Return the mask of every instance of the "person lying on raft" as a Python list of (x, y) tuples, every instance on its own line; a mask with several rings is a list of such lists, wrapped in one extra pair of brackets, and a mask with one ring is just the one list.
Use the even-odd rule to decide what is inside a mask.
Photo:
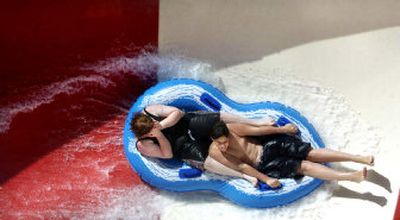
[(324, 162), (333, 162), (350, 161), (373, 166), (374, 160), (373, 155), (363, 156), (349, 154), (324, 148), (320, 149), (313, 149), (309, 143), (304, 142), (297, 137), (293, 136), (298, 130), (294, 125), (289, 124), (282, 127), (266, 126), (258, 127), (246, 124), (234, 123), (227, 124), (219, 120), (214, 126), (211, 133), (211, 137), (213, 141), (209, 149), (209, 156), (220, 163), (239, 172), (258, 179), (273, 188), (280, 187), (279, 178), (293, 178), (304, 175), (325, 180), (346, 180), (356, 182), (360, 182), (366, 178), (367, 174), (367, 168), (360, 171), (352, 172), (340, 172), (319, 163)]
[(186, 113), (175, 107), (163, 105), (149, 105), (141, 112), (136, 114), (131, 121), (131, 129), (137, 138), (136, 146), (139, 152), (143, 155), (151, 157), (168, 159), (173, 157), (182, 160), (195, 167), (203, 169), (203, 165), (208, 153), (208, 149), (211, 143), (210, 137), (212, 125), (221, 120), (228, 123), (233, 122), (247, 124), (255, 127), (274, 124), (270, 119), (258, 120), (259, 121), (244, 118), (229, 113), (219, 112), (207, 112), (203, 111), (187, 112)]

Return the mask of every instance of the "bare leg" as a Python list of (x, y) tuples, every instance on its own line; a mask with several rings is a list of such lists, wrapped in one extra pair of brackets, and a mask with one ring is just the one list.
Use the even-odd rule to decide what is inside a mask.
[(256, 126), (270, 125), (274, 125), (275, 123), (276, 122), (272, 119), (270, 118), (256, 119), (258, 120), (245, 118), (237, 115), (225, 112), (220, 112), (220, 114), (221, 120), (225, 122), (226, 123), (234, 123), (234, 122), (238, 123), (242, 123), (251, 125)]
[(307, 158), (306, 159), (310, 161), (317, 162), (333, 162), (350, 161), (358, 163), (360, 163), (368, 165), (373, 165), (374, 161), (374, 157), (372, 155), (364, 156), (350, 154), (342, 152), (324, 148), (320, 149), (312, 149), (309, 153)]
[(367, 176), (367, 170), (365, 167), (363, 170), (349, 173), (341, 172), (335, 170), (318, 163), (310, 162), (312, 161), (303, 160), (299, 169), (298, 172), (300, 174), (317, 178), (325, 180), (346, 180), (356, 182), (360, 182), (364, 180)]

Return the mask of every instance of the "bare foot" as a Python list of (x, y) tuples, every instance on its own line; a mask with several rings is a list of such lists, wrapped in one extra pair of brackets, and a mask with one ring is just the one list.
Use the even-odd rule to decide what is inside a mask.
[(355, 172), (351, 174), (351, 178), (350, 180), (354, 182), (358, 182), (358, 183), (366, 179), (368, 175), (368, 171), (366, 167), (364, 167), (363, 170)]
[(369, 155), (371, 156), (367, 156), (367, 160), (366, 161), (367, 163), (365, 164), (372, 166), (374, 166), (375, 159), (373, 155)]
[(370, 166), (374, 166), (375, 159), (373, 155), (370, 155), (366, 156), (360, 156), (361, 158), (359, 162), (363, 164), (369, 165)]

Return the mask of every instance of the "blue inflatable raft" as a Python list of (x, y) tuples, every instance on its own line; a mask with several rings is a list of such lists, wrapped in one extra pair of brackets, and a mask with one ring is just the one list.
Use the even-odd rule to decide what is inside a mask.
[(283, 205), (294, 201), (305, 196), (314, 190), (324, 182), (321, 180), (306, 176), (299, 180), (289, 179), (280, 179), (283, 187), (276, 190), (264, 190), (253, 187), (248, 181), (238, 178), (232, 178), (211, 173), (206, 171), (197, 177), (193, 178), (182, 178), (182, 170), (189, 168), (188, 165), (176, 160), (163, 160), (145, 157), (138, 152), (135, 145), (136, 139), (130, 128), (130, 123), (135, 113), (140, 111), (146, 106), (154, 104), (162, 104), (175, 106), (186, 111), (199, 110), (228, 112), (250, 118), (262, 118), (269, 117), (276, 120), (284, 118), (299, 127), (300, 133), (302, 139), (311, 143), (313, 147), (322, 148), (324, 145), (319, 136), (311, 124), (298, 112), (292, 108), (276, 102), (263, 102), (247, 104), (241, 104), (234, 101), (225, 96), (222, 92), (210, 85), (203, 82), (187, 79), (178, 79), (160, 83), (149, 89), (140, 97), (136, 101), (130, 110), (125, 123), (123, 138), (126, 156), (133, 168), (140, 176), (144, 181), (155, 187), (166, 190), (180, 192), (203, 190), (207, 190), (216, 192), (228, 199), (240, 205), (248, 207), (265, 208)]

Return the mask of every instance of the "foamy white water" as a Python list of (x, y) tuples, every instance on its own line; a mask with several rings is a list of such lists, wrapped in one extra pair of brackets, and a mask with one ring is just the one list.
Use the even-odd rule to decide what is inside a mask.
[(93, 86), (98, 86), (104, 88), (114, 84), (111, 80), (103, 76), (99, 75), (92, 75), (88, 76), (79, 76), (67, 79), (67, 80), (56, 82), (36, 90), (32, 93), (26, 94), (22, 100), (18, 100), (18, 102), (12, 103), (0, 108), (0, 133), (4, 133), (8, 131), (11, 123), (14, 118), (17, 114), (23, 113), (30, 112), (39, 107), (45, 104), (51, 103), (55, 97), (62, 94), (69, 95), (77, 94), (86, 88)]
[(102, 205), (96, 210), (92, 213), (88, 213), (85, 217), (85, 219), (116, 219), (139, 220), (154, 220), (159, 219), (160, 208), (160, 200), (164, 200), (157, 192), (150, 190), (150, 188), (146, 186), (137, 186), (137, 187), (128, 189), (116, 190), (112, 193), (110, 197), (107, 201), (111, 201), (110, 203), (106, 203)]
[[(116, 83), (131, 74), (133, 75), (137, 75), (144, 81), (148, 80), (155, 71), (157, 62), (160, 58), (145, 52), (135, 58), (121, 57), (116, 57), (100, 61), (94, 64), (88, 64), (80, 68), (82, 71), (93, 71), (97, 74), (86, 75), (82, 75), (70, 78), (43, 86), (34, 90), (33, 92), (24, 94), (23, 98), (4, 106), (0, 106), (0, 133), (6, 133), (9, 129), (12, 122), (17, 114), (30, 112), (43, 105), (51, 103), (59, 95), (71, 95), (78, 94), (87, 89), (90, 91), (94, 88), (107, 88), (112, 86), (116, 86)], [(165, 63), (171, 63), (171, 61), (162, 61)]]
[(167, 54), (162, 56), (152, 53), (144, 52), (139, 55), (134, 57), (129, 57), (123, 56), (110, 58), (106, 60), (101, 61), (96, 64), (91, 64), (81, 68), (85, 70), (93, 70), (105, 76), (130, 73), (141, 73), (140, 77), (144, 80), (150, 78), (152, 73), (157, 72), (157, 79), (159, 82), (179, 78), (187, 78), (199, 80), (212, 84), (221, 90), (225, 90), (220, 78), (214, 75), (211, 64), (177, 54)]

